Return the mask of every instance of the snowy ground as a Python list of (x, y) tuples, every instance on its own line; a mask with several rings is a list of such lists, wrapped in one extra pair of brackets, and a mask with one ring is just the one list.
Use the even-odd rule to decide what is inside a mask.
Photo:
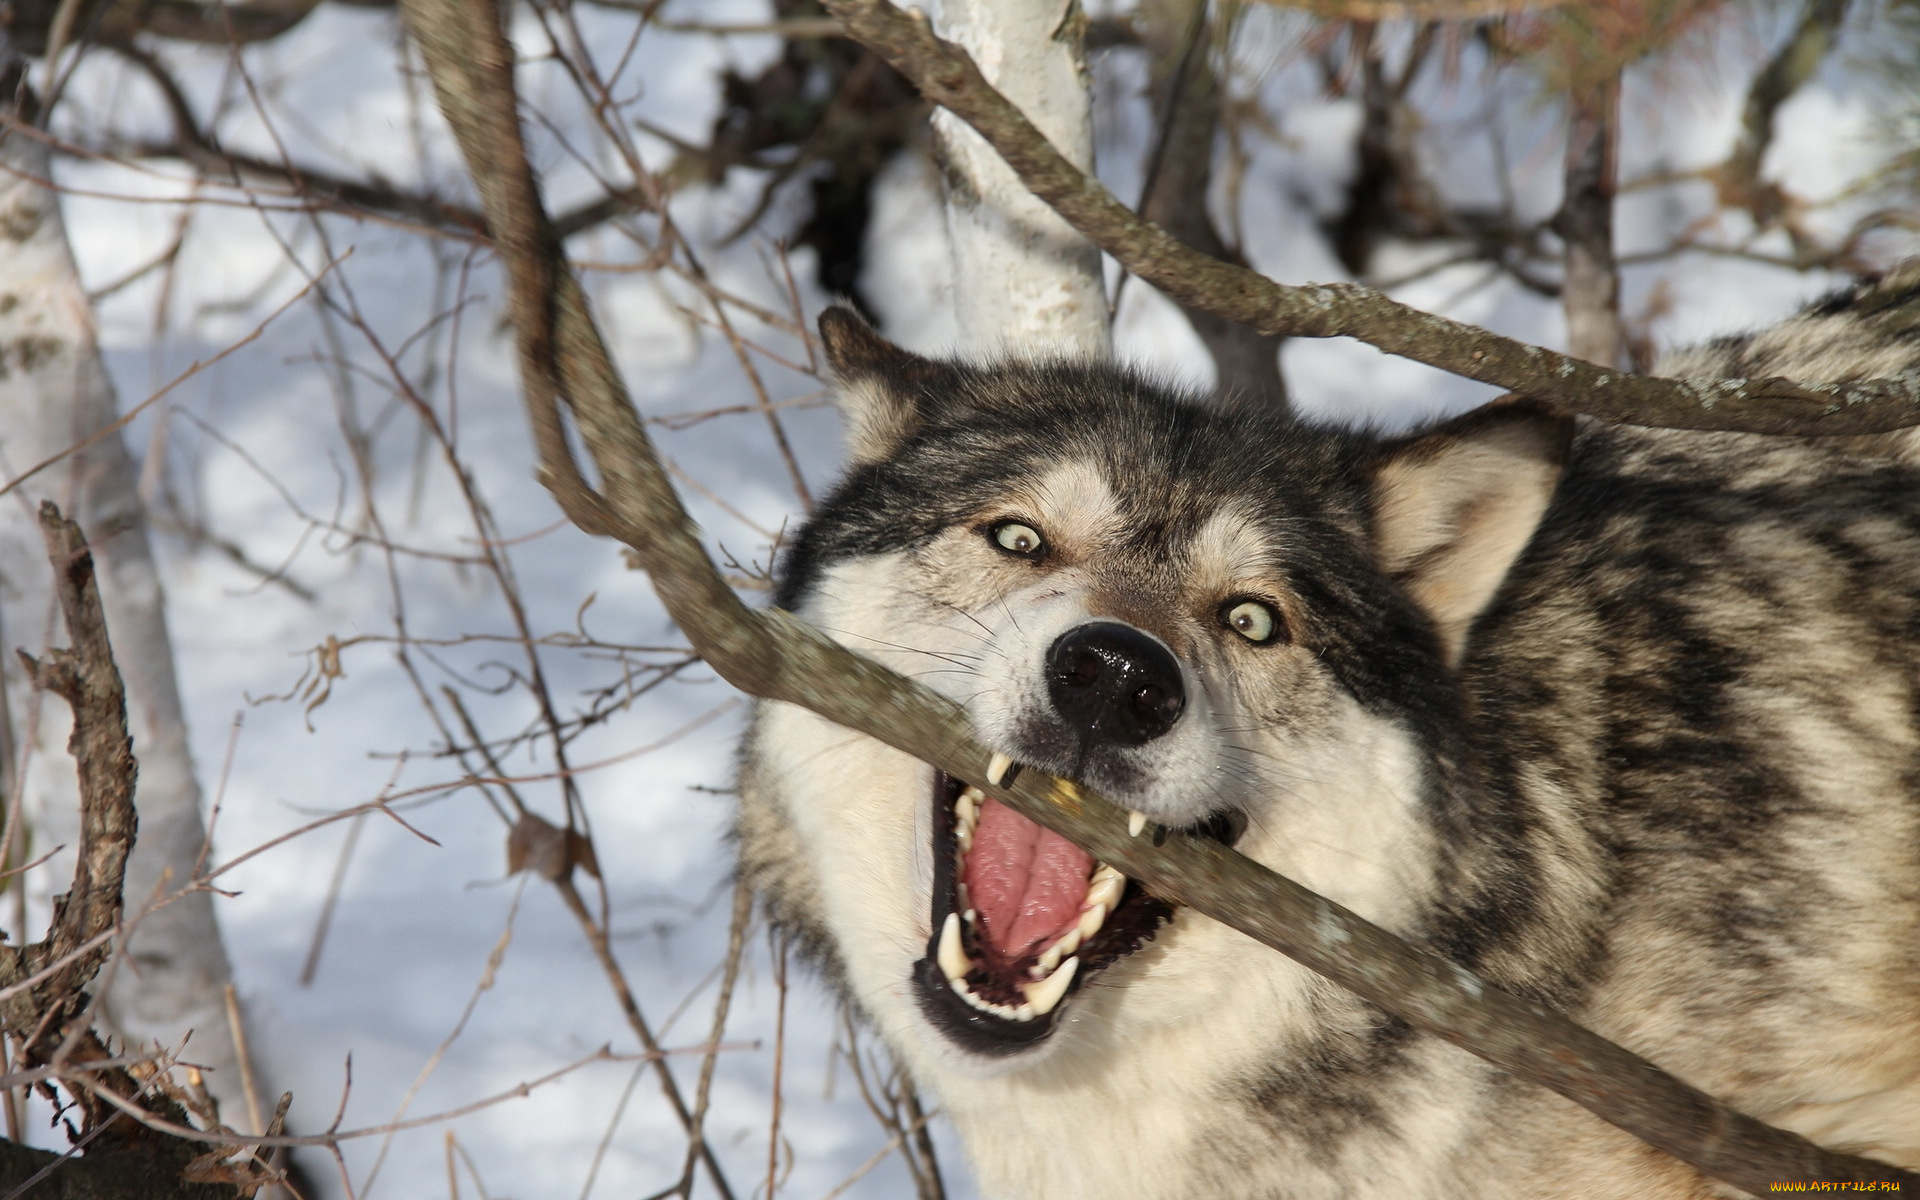
[[(611, 545), (573, 533), (533, 478), (491, 264), (474, 262), (459, 323), (432, 320), (455, 302), (465, 248), (372, 223), (311, 222), (230, 205), (197, 207), (178, 268), (117, 292), (100, 306), (101, 333), (127, 405), (249, 332), (306, 282), (288, 264), (339, 261), (321, 285), (366, 328), (323, 314), (313, 292), (270, 323), (257, 341), (181, 385), (131, 435), (168, 469), (148, 471), (150, 487), (174, 486), (211, 530), (313, 593), (307, 601), (177, 537), (162, 537), (172, 623), (198, 762), (210, 795), (232, 743), (215, 842), (224, 860), (341, 807), (459, 777), (388, 639), (353, 644), (323, 705), (281, 699), (328, 637), (444, 639), (513, 633), (500, 590), (477, 569), (430, 556), (471, 555), (476, 533), (448, 472), (379, 362), (392, 352), (445, 423), (498, 521), (537, 633), (583, 630), (608, 643), (679, 646), (647, 588)], [(340, 822), (282, 845), (236, 870), (220, 914), (270, 1086), (294, 1090), (293, 1125), (308, 1132), (332, 1121), (352, 1061), (343, 1129), (434, 1113), (505, 1091), (596, 1050), (635, 1048), (603, 974), (550, 886), (505, 878), (504, 826), (471, 788), (403, 808), (413, 832), (378, 816), (362, 824), (312, 983), (299, 982), (351, 825)], [(696, 667), (573, 744), (575, 765), (617, 759), (581, 778), (617, 932), (616, 949), (647, 1013), (672, 1046), (702, 1043), (728, 918), (730, 750), (745, 709), (733, 692)], [(466, 1117), (349, 1145), (354, 1195), (448, 1196), (449, 1131), (493, 1197), (588, 1196), (610, 1197), (650, 1195), (677, 1177), (685, 1143), (651, 1079), (609, 1062)], [(395, 64), (393, 21), (371, 10), (323, 8), (293, 37), (248, 56), (282, 138), (304, 160), (382, 166), (398, 180), (462, 190), (448, 145), (431, 131), (423, 144)], [(1240, 218), (1255, 265), (1287, 282), (1339, 276), (1310, 222), (1338, 184), (1355, 115), (1294, 72), (1275, 76), (1285, 138), (1254, 156)], [(787, 1003), (780, 1194), (823, 1198), (885, 1145), (843, 1065), (834, 1066), (835, 1004), (801, 971)], [(600, 314), (642, 409), (655, 416), (750, 401), (733, 355), (671, 308), (688, 293), (644, 274), (592, 274)], [(708, 492), (687, 497), (712, 542), (746, 562), (798, 509), (758, 414), (657, 431), (663, 450)], [(1761, 27), (1728, 34), (1682, 83), (1631, 82), (1625, 175), (1723, 155), (1747, 70), (1771, 39)], [(880, 201), (869, 287), (901, 342), (932, 351), (947, 339), (945, 247), (928, 170), (911, 157), (896, 163)], [(765, 1186), (777, 1005), (764, 934), (757, 931), (714, 1088), (710, 1134), (742, 1198)], [(1350, 343), (1294, 342), (1283, 360), (1301, 408), (1329, 419), (1400, 421), (1473, 403), (1485, 390)], [(165, 246), (180, 218), (181, 173), (68, 163), (71, 236), (90, 285), (115, 280)], [(1657, 332), (1672, 342), (1777, 317), (1831, 281), (1717, 260), (1691, 259), (1628, 272), (1629, 312), (1664, 280), (1678, 304)], [(1870, 107), (1837, 67), (1789, 107), (1775, 173), (1814, 195), (1835, 191), (1871, 160)], [(773, 41), (648, 35), (634, 53), (648, 120), (702, 140), (723, 63), (751, 70)], [(509, 642), (413, 646), (427, 688), (464, 680), (476, 719), (496, 737), (528, 722), (523, 655)], [(1401, 299), (1550, 345), (1563, 337), (1556, 308), (1463, 267), (1403, 289)], [(1464, 128), (1489, 103), (1509, 113), (1523, 205), (1538, 213), (1556, 203), (1557, 143), (1534, 95), (1434, 82), (1434, 96)], [(1171, 306), (1135, 283), (1117, 325), (1120, 354), (1173, 376), (1205, 383), (1205, 355)], [(1122, 197), (1135, 195), (1144, 114), (1131, 73), (1104, 75), (1105, 169)], [(152, 110), (150, 92), (103, 61), (76, 78), (69, 125), (106, 113), (128, 126)], [(1656, 247), (1699, 212), (1704, 199), (1681, 189), (1622, 202), (1622, 249)], [(776, 309), (787, 303), (763, 243), (706, 249), (714, 277)], [(837, 423), (818, 404), (786, 411), (802, 470), (817, 492), (834, 475)], [(265, 149), (272, 144), (217, 53), (202, 53), (186, 76), (201, 95), (238, 95), (228, 137)], [(676, 202), (688, 230), (714, 239), (752, 202), (754, 179), (720, 193), (689, 187)], [(605, 658), (553, 647), (541, 656), (563, 711), (615, 675)], [(586, 174), (545, 134), (538, 141), (557, 207), (590, 190)], [(1487, 186), (1488, 162), (1463, 134), (1442, 175), (1463, 194)], [(556, 71), (531, 70), (526, 94), (580, 131)], [(906, 1195), (906, 1171), (890, 1156), (846, 1194)], [(1244, 53), (1282, 59), (1291, 23), (1262, 15)], [(764, 358), (757, 360), (776, 399), (811, 394), (817, 382)], [(571, 247), (584, 260), (633, 259), (633, 248), (606, 230)], [(366, 528), (370, 512), (405, 553), (389, 556), (341, 531)], [(681, 5), (712, 20), (762, 17), (754, 2)], [(958, 1154), (941, 1133), (952, 1195), (972, 1196)], [(527, 802), (557, 820), (559, 787), (536, 781)], [(605, 13), (595, 19), (617, 56), (628, 23)], [(531, 775), (551, 768), (545, 749), (508, 764)], [(369, 489), (342, 428), (360, 431)], [(822, 304), (797, 257), (806, 310)], [(323, 1157), (307, 1165), (345, 1196)], [(769, 348), (797, 356), (793, 340), (766, 335)], [(704, 720), (659, 750), (632, 752)], [(689, 1092), (698, 1060), (675, 1067)]]

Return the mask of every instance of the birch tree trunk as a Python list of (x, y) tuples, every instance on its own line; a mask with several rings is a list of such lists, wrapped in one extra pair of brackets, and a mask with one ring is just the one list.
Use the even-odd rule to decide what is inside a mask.
[[(25, 825), (15, 832), (12, 863), (26, 861), (59, 843), (74, 846), (78, 795), (74, 764), (66, 749), (70, 715), (63, 704), (32, 691), (14, 653), (16, 647), (44, 657), (44, 644), (60, 637), (46, 556), (35, 514), (42, 499), (52, 499), (81, 524), (92, 543), (112, 644), (125, 680), (138, 773), (138, 833), (126, 874), (126, 906), (131, 919), (160, 892), (176, 890), (192, 876), (206, 837), (200, 795), (191, 762), (158, 576), (136, 488), (138, 471), (118, 431), (97, 436), (119, 416), (50, 179), (47, 145), (16, 131), (0, 142), (0, 480), (10, 483), (41, 462), (94, 438), (98, 439), (0, 498), (0, 672), (13, 743), (4, 777), (22, 790)], [(224, 1001), (230, 969), (208, 893), (188, 895), (138, 921), (122, 959), (104, 968), (103, 1030), (133, 1043), (178, 1047), (191, 1029), (187, 1060), (213, 1069), (206, 1077), (228, 1123), (242, 1129), (249, 1119)], [(71, 849), (29, 878), (56, 889), (72, 875)]]
[[(943, 109), (934, 118), (936, 145), (946, 186), (948, 223), (955, 268), (954, 296), (963, 353), (1063, 353), (1106, 358), (1112, 351), (1099, 251), (1029, 191), (979, 134)], [(1020, 108), (1076, 167), (1092, 172), (1093, 143), (1084, 35), (1086, 20), (1078, 0), (944, 0), (940, 10), (943, 35), (964, 45), (991, 82)]]
[(1612, 369), (1627, 366), (1626, 344), (1619, 313), (1620, 279), (1613, 243), (1613, 213), (1617, 183), (1617, 149), (1620, 76), (1617, 71), (1591, 82), (1577, 83), (1570, 91), (1563, 204), (1553, 222), (1565, 245), (1562, 299), (1568, 327), (1568, 352), (1575, 357)]

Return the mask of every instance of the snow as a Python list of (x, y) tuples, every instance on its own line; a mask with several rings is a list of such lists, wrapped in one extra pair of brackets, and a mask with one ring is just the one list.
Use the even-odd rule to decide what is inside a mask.
[[(450, 467), (382, 363), (391, 354), (441, 423), (497, 521), (545, 668), (563, 717), (619, 676), (609, 654), (560, 644), (579, 630), (608, 643), (671, 648), (684, 644), (615, 546), (572, 531), (534, 479), (493, 263), (456, 242), (332, 216), (310, 221), (267, 187), (257, 208), (230, 191), (194, 210), (180, 260), (101, 303), (99, 328), (126, 406), (270, 320), (257, 340), (186, 380), (128, 432), (188, 514), (314, 594), (311, 602), (173, 534), (159, 539), (193, 743), (209, 795), (232, 743), (216, 834), (217, 862), (376, 796), (412, 796), (361, 822), (311, 985), (300, 981), (352, 822), (335, 822), (288, 841), (225, 875), (220, 912), (266, 1086), (294, 1091), (293, 1129), (358, 1128), (472, 1104), (608, 1047), (629, 1056), (636, 1044), (578, 926), (548, 884), (505, 878), (505, 827), (475, 789), (420, 790), (461, 777), (420, 697), (454, 685), (490, 737), (534, 723), (509, 606), (475, 557), (477, 530)], [(745, 706), (698, 665), (637, 699), (568, 746), (571, 763), (613, 762), (580, 775), (622, 966), (666, 1045), (703, 1044), (728, 922), (731, 752)], [(594, 1196), (652, 1195), (678, 1177), (686, 1141), (647, 1074), (622, 1105), (635, 1065), (606, 1060), (465, 1117), (343, 1147), (356, 1196), (446, 1196), (452, 1135), (492, 1197)], [(354, 174), (375, 166), (398, 185), (471, 196), (438, 123), (403, 76), (390, 14), (324, 6), (295, 35), (244, 56), (273, 122), (261, 121), (223, 50), (172, 53), (197, 100), (223, 99), (230, 144)], [(1281, 135), (1254, 147), (1238, 216), (1254, 264), (1287, 283), (1338, 276), (1312, 221), (1336, 203), (1355, 114), (1286, 51), (1295, 16), (1249, 12), (1243, 55), (1271, 60)], [(886, 1144), (833, 1049), (843, 1036), (825, 989), (796, 968), (785, 1024), (780, 1194), (823, 1198)], [(639, 407), (653, 417), (753, 402), (732, 351), (685, 312), (697, 293), (656, 274), (594, 270), (586, 278)], [(712, 544), (750, 564), (800, 510), (759, 413), (653, 430), (663, 453), (706, 490), (682, 490)], [(868, 290), (902, 344), (932, 352), (954, 343), (951, 278), (933, 172), (911, 154), (890, 166), (877, 202)], [(778, 1007), (766, 934), (756, 922), (718, 1065), (707, 1129), (738, 1196), (764, 1191)], [(166, 249), (182, 217), (183, 169), (68, 160), (61, 169), (75, 249), (90, 286), (113, 282)], [(1297, 403), (1316, 418), (1396, 424), (1475, 403), (1489, 390), (1349, 342), (1292, 340), (1283, 359)], [(1775, 318), (1831, 281), (1752, 264), (1693, 256), (1627, 272), (1627, 311), (1664, 285), (1676, 302), (1659, 335), (1686, 340)], [(655, 125), (698, 141), (714, 115), (721, 68), (750, 72), (778, 49), (772, 39), (649, 35), (634, 46), (623, 85)], [(1774, 159), (1792, 185), (1823, 196), (1876, 162), (1868, 99), (1829, 72), (1787, 111)], [(683, 187), (673, 206), (718, 284), (784, 312), (786, 289), (765, 242), (716, 243), (752, 205), (760, 180), (740, 171), (726, 188)], [(1624, 153), (1629, 172), (1711, 161), (1727, 137), (1745, 70), (1728, 67), (1676, 108), (1632, 77), (1628, 111), (1661, 113), (1654, 136)], [(622, 170), (550, 60), (527, 70), (525, 95), (568, 135), (532, 131), (557, 209)], [(1548, 345), (1564, 336), (1557, 307), (1473, 266), (1447, 268), (1399, 290), (1400, 299)], [(1498, 102), (1528, 212), (1552, 208), (1558, 155), (1550, 115), (1514, 89), (1493, 99), (1458, 81), (1430, 85), (1460, 121)], [(1172, 304), (1135, 282), (1118, 317), (1117, 352), (1157, 372), (1204, 385), (1211, 364)], [(834, 476), (839, 431), (812, 377), (755, 357), (776, 402), (815, 493)], [(73, 80), (62, 128), (159, 128), (150, 87), (96, 53)], [(1678, 188), (1622, 200), (1622, 248), (1658, 246), (1706, 210), (1703, 189)], [(1104, 162), (1138, 153), (1147, 116), (1134, 80), (1102, 104)], [(605, 64), (628, 52), (630, 16), (580, 8), (588, 43)], [(347, 646), (323, 704), (289, 698), (329, 637)], [(1435, 165), (1450, 189), (1485, 189), (1489, 161), (1480, 148)], [(640, 252), (606, 228), (572, 243), (580, 260), (633, 263)], [(845, 1194), (897, 1198), (912, 1186), (891, 1155)], [(562, 789), (549, 777), (519, 785), (528, 806), (558, 822)], [(542, 777), (555, 765), (546, 742), (504, 756), (509, 772)], [(745, 0), (697, 7), (708, 21), (763, 19), (764, 6)], [(957, 1148), (938, 1128), (950, 1195), (972, 1196)], [(328, 1196), (346, 1196), (339, 1171), (318, 1151), (303, 1160)], [(747, 324), (750, 337), (793, 362), (806, 361), (794, 338)], [(809, 315), (823, 304), (802, 253), (791, 264)], [(524, 15), (514, 29), (524, 52), (545, 54), (544, 35)], [(672, 156), (665, 141), (637, 134), (641, 157), (658, 169)], [(1766, 41), (1729, 35), (1729, 58), (1750, 65)], [(1137, 194), (1137, 167), (1107, 168), (1123, 198)], [(706, 722), (650, 753), (621, 757), (704, 718)], [(373, 516), (401, 554), (364, 540)], [(699, 1058), (673, 1062), (690, 1098)], [(458, 323), (434, 319), (465, 297)]]

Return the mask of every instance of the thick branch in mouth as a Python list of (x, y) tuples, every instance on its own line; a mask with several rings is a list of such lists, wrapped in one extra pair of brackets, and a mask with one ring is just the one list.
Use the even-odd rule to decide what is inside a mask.
[(1173, 908), (1071, 843), (955, 778), (935, 771), (932, 790), (935, 875), (932, 902), (933, 933), (927, 956), (914, 972), (923, 1012), (959, 1044), (982, 1053), (1006, 1054), (1036, 1043), (1050, 1035), (1065, 1004), (1090, 976), (1147, 943)]

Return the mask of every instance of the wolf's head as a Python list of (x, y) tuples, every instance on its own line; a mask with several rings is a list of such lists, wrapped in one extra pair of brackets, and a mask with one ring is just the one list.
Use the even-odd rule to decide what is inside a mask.
[[(1393, 921), (1433, 891), (1431, 856), (1421, 848), (1444, 804), (1458, 718), (1453, 675), (1473, 625), (1534, 530), (1561, 471), (1570, 434), (1565, 422), (1524, 405), (1490, 409), (1416, 437), (1391, 440), (1304, 425), (1257, 403), (1202, 405), (1109, 365), (1022, 362), (980, 367), (928, 360), (891, 346), (847, 309), (832, 309), (820, 323), (850, 434), (850, 470), (786, 556), (778, 599), (847, 644), (936, 688), (967, 707), (981, 740), (1019, 762), (1086, 783), (1158, 825), (1203, 830), (1378, 919)], [(776, 891), (775, 904), (821, 936), (857, 998), (890, 1035), (945, 1060), (1024, 1060), (1052, 1041), (1092, 977), (1145, 985), (1149, 969), (1132, 958), (1173, 914), (1136, 884), (969, 786), (798, 711), (770, 705), (749, 754), (749, 789), (776, 795), (778, 814), (742, 818), (749, 864)], [(1181, 976), (1175, 936), (1191, 915), (1160, 936), (1163, 970)]]

